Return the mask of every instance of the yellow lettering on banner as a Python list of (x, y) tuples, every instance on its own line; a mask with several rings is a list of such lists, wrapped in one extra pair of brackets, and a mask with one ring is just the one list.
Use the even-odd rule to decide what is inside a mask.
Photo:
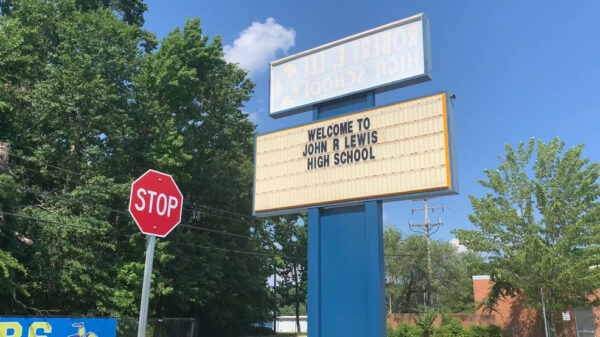
[(0, 322), (0, 337), (21, 337), (22, 335), (22, 326), (17, 322)]
[(46, 335), (41, 335), (37, 334), (37, 329), (43, 329), (42, 333), (51, 333), (52, 329), (51, 325), (47, 322), (33, 322), (29, 328), (29, 332), (28, 337), (49, 337)]

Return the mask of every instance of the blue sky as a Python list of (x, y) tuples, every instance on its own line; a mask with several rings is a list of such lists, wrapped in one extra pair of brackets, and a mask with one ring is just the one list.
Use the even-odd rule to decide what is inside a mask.
[[(444, 205), (445, 213), (436, 212), (434, 218), (441, 216), (445, 225), (433, 238), (444, 240), (452, 239), (451, 229), (473, 228), (467, 218), (472, 209), (467, 195), (481, 196), (484, 192), (476, 180), (484, 178), (483, 170), (497, 167), (499, 162), (497, 156), (504, 153), (504, 143), (515, 145), (532, 137), (546, 141), (558, 136), (570, 147), (585, 143), (584, 156), (594, 161), (600, 161), (600, 107), (600, 63), (600, 1), (427, 1), (405, 0), (287, 1), (257, 0), (193, 1), (149, 1), (145, 27), (162, 38), (177, 26), (181, 27), (188, 17), (200, 17), (203, 32), (210, 37), (221, 36), (229, 58), (238, 62), (251, 71), (251, 77), (256, 84), (255, 94), (243, 109), (250, 114), (260, 133), (284, 128), (310, 121), (311, 116), (307, 114), (273, 120), (268, 115), (268, 64), (271, 60), (293, 54), (422, 12), (430, 19), (432, 66), (432, 81), (399, 89), (376, 96), (376, 105), (383, 105), (447, 90), (458, 96), (454, 103), (456, 141), (460, 195), (432, 199), (429, 205)], [(416, 223), (423, 222), (423, 212), (411, 214), (411, 207), (422, 207), (422, 202), (404, 201), (384, 204), (384, 223), (407, 233), (410, 217)]]

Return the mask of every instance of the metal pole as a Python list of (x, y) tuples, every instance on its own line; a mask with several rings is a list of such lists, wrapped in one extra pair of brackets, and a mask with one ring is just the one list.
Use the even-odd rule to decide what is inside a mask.
[(433, 273), (432, 269), (432, 258), (431, 235), (435, 233), (436, 231), (431, 232), (433, 227), (439, 228), (439, 226), (443, 225), (441, 221), (435, 224), (431, 224), (429, 218), (429, 210), (434, 211), (439, 208), (443, 210), (443, 206), (438, 206), (428, 207), (428, 199), (423, 199), (424, 203), (424, 208), (416, 209), (412, 209), (413, 215), (415, 211), (422, 210), (424, 211), (425, 220), (425, 224), (410, 224), (411, 230), (416, 231), (412, 228), (418, 228), (420, 232), (424, 233), (426, 238), (427, 250), (427, 269), (426, 288), (424, 294), (424, 305), (427, 305), (427, 302), (429, 302), (429, 306), (433, 308), (433, 299), (432, 288), (431, 286)]
[(151, 279), (156, 236), (152, 235), (147, 235), (147, 247), (145, 263), (143, 284), (140, 308), (140, 311), (137, 337), (146, 337), (146, 333), (148, 310), (149, 299)]
[(424, 199), (425, 224), (427, 248), (427, 298), (429, 302), (429, 306), (433, 308), (433, 302), (431, 285), (432, 273), (431, 247), (431, 243), (430, 225), (428, 213), (428, 208), (427, 199)]
[(277, 328), (277, 284), (276, 286), (277, 278), (277, 268), (278, 267), (274, 266), (274, 276), (273, 285), (274, 299), (273, 318), (273, 334), (276, 334)]
[(547, 320), (546, 315), (546, 311), (545, 300), (543, 290), (543, 288), (540, 288), (542, 302), (543, 314), (544, 320), (545, 336), (548, 337), (549, 337)]

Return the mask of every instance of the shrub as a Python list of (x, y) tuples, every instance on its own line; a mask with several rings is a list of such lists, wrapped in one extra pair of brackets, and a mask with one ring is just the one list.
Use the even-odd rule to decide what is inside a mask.
[(501, 329), (497, 326), (493, 325), (485, 326), (470, 325), (466, 330), (466, 337), (502, 337), (502, 333)]
[(423, 329), (422, 327), (410, 325), (401, 322), (395, 330), (388, 325), (387, 332), (387, 337), (424, 337), (428, 336), (437, 337), (502, 337), (502, 332), (500, 328), (494, 325), (482, 326), (472, 325), (465, 328), (461, 325), (460, 321), (451, 317), (443, 317), (441, 327), (434, 329), (429, 323), (429, 317), (419, 323), (425, 327), (430, 327), (429, 331)]
[(387, 337), (422, 337), (423, 335), (423, 331), (418, 327), (410, 325), (404, 323), (400, 323), (396, 329), (392, 329), (392, 328), (388, 326), (387, 335)]
[(464, 334), (463, 328), (459, 320), (455, 319), (450, 316), (442, 315), (442, 326), (435, 330), (433, 337), (465, 337), (465, 332)]
[(420, 315), (415, 318), (416, 326), (420, 328), (422, 337), (429, 337), (433, 335), (435, 329), (434, 329), (433, 325), (437, 316), (434, 310), (426, 310)]

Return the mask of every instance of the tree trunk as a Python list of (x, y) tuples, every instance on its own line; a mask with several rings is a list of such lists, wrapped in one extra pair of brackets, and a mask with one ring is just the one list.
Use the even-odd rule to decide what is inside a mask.
[(298, 277), (297, 266), (295, 262), (293, 265), (294, 280), (295, 294), (295, 305), (296, 321), (296, 325), (297, 333), (301, 333), (300, 318), (299, 319), (300, 314), (299, 309), (300, 306)]
[(278, 268), (274, 267), (273, 289), (274, 298), (273, 319), (273, 333), (275, 336), (277, 329), (277, 269)]
[(9, 143), (1, 142), (0, 143), (0, 171), (1, 171), (7, 167), (9, 161), (10, 145)]

